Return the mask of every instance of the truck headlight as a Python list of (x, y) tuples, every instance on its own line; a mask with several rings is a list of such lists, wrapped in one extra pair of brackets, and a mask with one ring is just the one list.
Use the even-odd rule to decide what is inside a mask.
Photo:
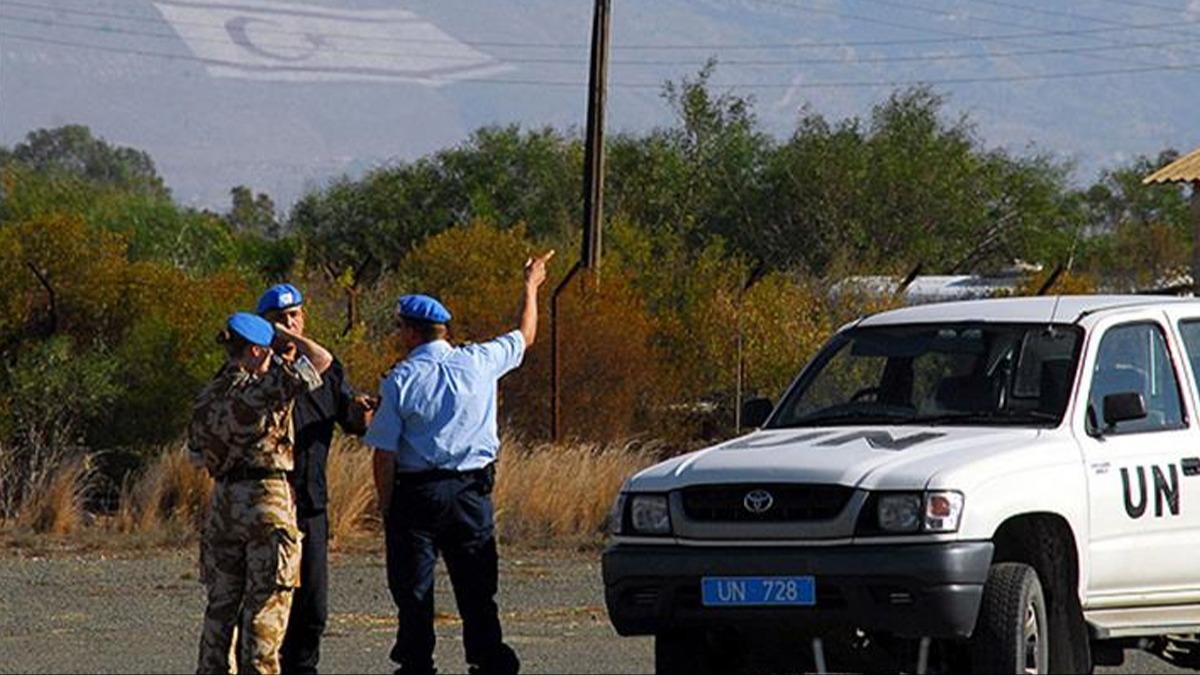
[(924, 514), (924, 531), (937, 533), (954, 532), (958, 530), (963, 508), (964, 500), (962, 493), (949, 491), (926, 492)]
[(627, 495), (623, 492), (618, 494), (609, 516), (608, 530), (609, 534), (616, 535), (621, 534), (624, 523), (625, 508), (627, 501)]
[(670, 534), (671, 528), (667, 495), (633, 495), (630, 499), (630, 523), (635, 534)]
[(881, 496), (878, 501), (877, 514), (879, 527), (886, 532), (895, 533), (917, 532), (922, 523), (922, 499), (920, 494), (892, 494)]

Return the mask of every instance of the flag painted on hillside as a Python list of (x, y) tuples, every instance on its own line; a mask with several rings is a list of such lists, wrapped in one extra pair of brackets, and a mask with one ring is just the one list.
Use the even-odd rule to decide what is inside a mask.
[(401, 81), (436, 86), (466, 79), (480, 78), (510, 69), (500, 61), (456, 39), (428, 21), (406, 10), (331, 9), (304, 4), (258, 0), (183, 2), (156, 0), (155, 5), (213, 76), (274, 81)]

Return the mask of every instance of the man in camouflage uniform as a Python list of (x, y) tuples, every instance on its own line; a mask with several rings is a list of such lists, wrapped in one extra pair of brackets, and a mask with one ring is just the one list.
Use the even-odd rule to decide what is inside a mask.
[[(216, 480), (201, 546), (201, 570), (208, 597), (197, 670), (201, 673), (227, 673), (234, 626), (240, 626), (241, 642), (237, 658), (240, 672), (279, 673), (279, 649), (286, 630), (293, 589), (299, 584), (300, 533), (296, 522), (295, 497), (286, 475), (293, 467), (293, 404), (297, 397), (321, 385), (321, 375), (333, 361), (328, 352), (315, 343), (248, 313), (233, 314), (220, 338), (230, 356), (227, 363), (197, 399), (189, 432), (189, 450)], [(282, 346), (280, 355), (273, 352), (273, 343)]]

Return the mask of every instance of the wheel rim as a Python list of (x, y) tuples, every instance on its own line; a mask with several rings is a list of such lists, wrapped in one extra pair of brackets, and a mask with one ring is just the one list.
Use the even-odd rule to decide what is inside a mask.
[(1024, 667), (1023, 672), (1031, 674), (1041, 673), (1042, 650), (1041, 629), (1037, 607), (1034, 602), (1029, 602), (1026, 607), (1023, 631), (1024, 659)]

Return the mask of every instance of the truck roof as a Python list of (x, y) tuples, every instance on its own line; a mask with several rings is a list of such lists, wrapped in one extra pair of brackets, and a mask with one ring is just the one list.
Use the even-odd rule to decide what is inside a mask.
[(1051, 296), (1003, 298), (934, 303), (902, 308), (883, 312), (866, 317), (859, 325), (864, 327), (915, 323), (932, 323), (970, 321), (1023, 323), (1036, 322), (1074, 323), (1083, 315), (1126, 308), (1193, 303), (1200, 307), (1200, 300), (1180, 297), (1136, 295), (1066, 295)]

